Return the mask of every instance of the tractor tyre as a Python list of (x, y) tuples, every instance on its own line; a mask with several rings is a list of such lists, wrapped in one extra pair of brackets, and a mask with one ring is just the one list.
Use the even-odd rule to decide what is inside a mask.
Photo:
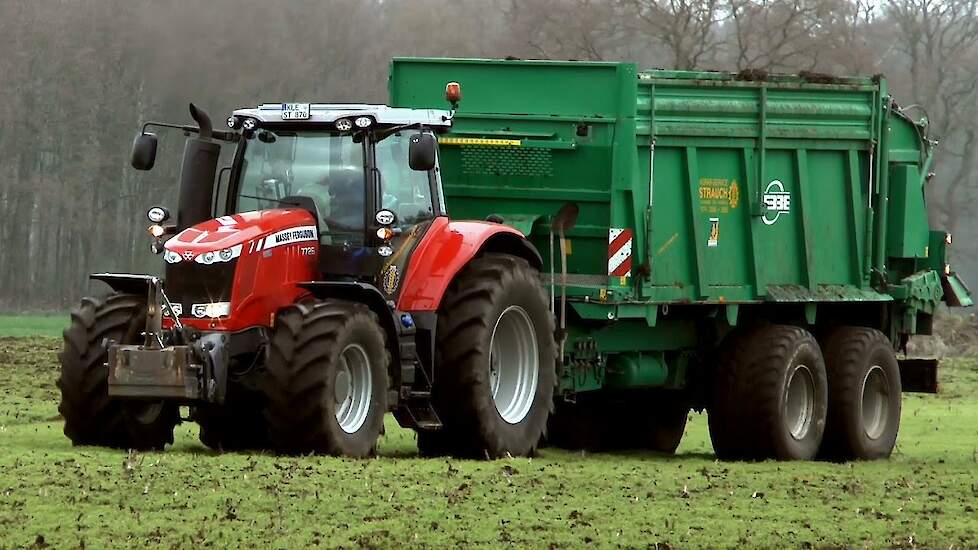
[(263, 382), (265, 404), (264, 415), (273, 449), (282, 454), (327, 454), (336, 456), (363, 457), (373, 455), (384, 426), (384, 416), (387, 411), (388, 370), (391, 360), (385, 334), (373, 312), (363, 304), (337, 300), (290, 305), (277, 315)]
[(116, 293), (100, 298), (84, 297), (80, 306), (71, 312), (71, 324), (63, 333), (64, 347), (59, 356), (61, 372), (57, 385), (61, 392), (60, 412), (65, 421), (64, 434), (76, 445), (91, 445), (142, 450), (161, 450), (173, 441), (173, 429), (179, 421), (178, 406), (167, 402), (114, 399), (108, 396), (107, 346), (110, 341), (121, 344), (138, 342), (145, 323), (146, 296)]
[(840, 461), (853, 460), (873, 460), (889, 457), (895, 445), (901, 417), (901, 383), (899, 367), (891, 343), (879, 330), (860, 327), (841, 327), (832, 333), (826, 341), (825, 352), (828, 381), (828, 415), (825, 435), (820, 453), (823, 458)]
[[(546, 430), (548, 417), (553, 409), (557, 354), (554, 337), (554, 322), (536, 270), (524, 259), (510, 255), (489, 253), (474, 259), (457, 276), (444, 295), (438, 313), (436, 345), (436, 369), (432, 391), (432, 402), (448, 433), (456, 435), (450, 440), (455, 455), (481, 458), (533, 455)], [(419, 446), (427, 443), (419, 438)]]
[(243, 388), (233, 386), (229, 388), (225, 403), (221, 406), (213, 405), (200, 407), (194, 411), (194, 418), (200, 426), (199, 439), (204, 445), (216, 451), (225, 452), (266, 449), (270, 446), (268, 432), (262, 410), (261, 397)]
[(734, 459), (759, 460), (769, 459), (788, 460), (805, 460), (813, 458), (818, 451), (825, 427), (828, 388), (824, 362), (818, 344), (810, 333), (801, 328), (784, 325), (767, 325), (749, 333), (743, 341), (731, 346), (723, 355), (718, 369), (711, 414), (710, 431), (718, 457), (725, 460)]

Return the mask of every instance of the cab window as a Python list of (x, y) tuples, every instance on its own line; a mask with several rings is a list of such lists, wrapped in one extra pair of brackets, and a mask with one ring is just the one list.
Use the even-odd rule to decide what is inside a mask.
[(382, 207), (395, 212), (397, 219), (395, 226), (406, 227), (434, 218), (434, 214), (428, 177), (428, 173), (412, 170), (408, 164), (409, 133), (395, 133), (377, 143), (375, 151), (376, 164), (381, 174), (382, 196)]

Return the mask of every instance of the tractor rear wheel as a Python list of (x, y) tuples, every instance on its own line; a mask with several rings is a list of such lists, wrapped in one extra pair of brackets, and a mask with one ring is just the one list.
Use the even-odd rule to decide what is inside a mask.
[(860, 327), (840, 327), (827, 338), (825, 349), (829, 389), (828, 417), (825, 436), (820, 453), (825, 458), (833, 460), (871, 460), (889, 457), (895, 445), (901, 417), (901, 382), (899, 368), (891, 343), (879, 330)]
[(726, 347), (715, 375), (713, 397), (710, 410), (710, 431), (717, 457), (726, 460), (735, 459), (762, 460), (771, 458), (781, 460), (806, 460), (814, 457), (820, 445), (825, 426), (828, 388), (824, 362), (818, 344), (810, 333), (801, 328), (784, 325), (767, 325), (754, 330), (730, 335), (740, 340)]
[(61, 374), (56, 384), (61, 391), (60, 413), (65, 420), (64, 432), (74, 445), (93, 445), (117, 448), (132, 448), (140, 450), (161, 449), (173, 442), (173, 429), (180, 419), (176, 405), (162, 401), (148, 401), (113, 399), (108, 394), (107, 345), (109, 341), (121, 344), (138, 342), (145, 322), (146, 296), (116, 293), (100, 298), (84, 298), (80, 306), (71, 312), (71, 324), (64, 332), (64, 349), (59, 355)]
[(321, 302), (296, 304), (283, 309), (277, 316), (269, 353), (263, 387), (265, 402), (264, 414), (273, 448), (280, 453), (291, 454), (319, 453), (340, 456), (365, 457), (373, 454), (383, 429), (384, 416), (387, 411), (388, 369), (391, 360), (384, 333), (375, 314), (366, 305), (338, 300), (328, 300)]
[(474, 457), (526, 456), (534, 454), (547, 425), (547, 419), (553, 408), (553, 395), (556, 382), (556, 351), (553, 319), (535, 269), (524, 259), (505, 254), (486, 254), (470, 262), (450, 285), (439, 307), (436, 348), (436, 369), (432, 391), (432, 402), (444, 424), (444, 432), (454, 437), (419, 437), (422, 455), (434, 453), (450, 444), (453, 454)]

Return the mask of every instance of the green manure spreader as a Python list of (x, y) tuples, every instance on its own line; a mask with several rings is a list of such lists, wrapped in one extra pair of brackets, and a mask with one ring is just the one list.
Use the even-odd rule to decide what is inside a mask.
[[(555, 324), (556, 386), (546, 439), (554, 446), (591, 449), (642, 448), (672, 453), (678, 447), (690, 410), (706, 410), (714, 449), (721, 459), (875, 459), (890, 456), (899, 431), (902, 391), (936, 392), (937, 361), (904, 358), (909, 336), (931, 333), (934, 314), (942, 301), (951, 306), (971, 305), (970, 293), (947, 263), (951, 235), (929, 227), (924, 199), (936, 142), (928, 138), (926, 120), (914, 120), (890, 97), (885, 79), (670, 71), (638, 71), (632, 63), (609, 63), (398, 58), (392, 61), (389, 84), (391, 106), (430, 109), (444, 105), (445, 88), (455, 107), (449, 129), (438, 134), (440, 176), (446, 208), (453, 218), (482, 220), (519, 229), (539, 252), (537, 266)], [(431, 397), (448, 430), (428, 438), (430, 449), (451, 448), (452, 438), (468, 425), (452, 413), (460, 396), (446, 364), (436, 367)], [(511, 363), (544, 343), (515, 335), (495, 355)], [(479, 306), (480, 289), (474, 284), (466, 297)], [(523, 376), (527, 388), (551, 376)]]

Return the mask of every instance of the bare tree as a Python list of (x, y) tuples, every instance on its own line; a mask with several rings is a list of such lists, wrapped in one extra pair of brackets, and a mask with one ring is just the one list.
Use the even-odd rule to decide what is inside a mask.
[(825, 0), (726, 0), (732, 26), (732, 45), (737, 68), (770, 71), (785, 71), (814, 70), (818, 66), (820, 51), (820, 39), (823, 35), (822, 22), (831, 11), (832, 3)]
[(931, 134), (941, 139), (943, 145), (938, 150), (938, 166), (943, 167), (929, 192), (929, 205), (950, 231), (957, 231), (965, 218), (973, 218), (975, 213), (976, 166), (974, 158), (978, 151), (978, 135), (975, 128), (975, 121), (978, 115), (978, 0), (887, 0), (886, 15), (896, 30), (894, 38), (895, 48), (909, 66), (905, 85), (916, 103), (926, 109)]
[(721, 0), (620, 0), (629, 15), (633, 15), (636, 34), (635, 39), (639, 41), (649, 40), (663, 45), (671, 55), (673, 68), (683, 70), (699, 69), (714, 62), (716, 54), (721, 46), (721, 40), (718, 34), (718, 26), (726, 17), (726, 12), (722, 9)]

